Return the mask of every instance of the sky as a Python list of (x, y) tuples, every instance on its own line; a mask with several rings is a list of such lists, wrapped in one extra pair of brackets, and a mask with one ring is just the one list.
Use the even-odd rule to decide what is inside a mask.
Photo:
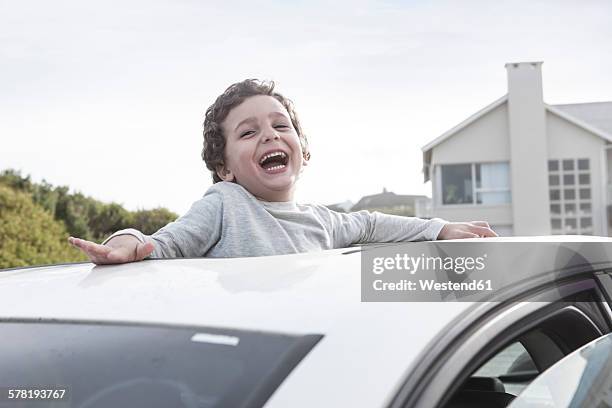
[(507, 92), (505, 62), (542, 61), (544, 101), (551, 104), (612, 101), (611, 2), (607, 1), (348, 1), (205, 2), (196, 0), (20, 1), (0, 0), (0, 169), (12, 168), (55, 185), (64, 185), (105, 202), (118, 202), (130, 210), (163, 206), (182, 215), (213, 184), (201, 158), (203, 112), (226, 87), (245, 78), (273, 79), (281, 93), (293, 100), (310, 143), (312, 158), (300, 181), (296, 196), (299, 202), (329, 204), (378, 193), (384, 188), (399, 194), (431, 194), (431, 183), (423, 183), (421, 147)]

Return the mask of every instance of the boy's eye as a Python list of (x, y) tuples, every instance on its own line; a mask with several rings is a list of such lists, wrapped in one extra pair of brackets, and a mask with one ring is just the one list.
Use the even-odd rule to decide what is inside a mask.
[(279, 125), (275, 125), (274, 128), (289, 128), (289, 126), (284, 124), (277, 124)]
[(248, 131), (244, 131), (246, 132), (241, 133), (240, 137), (243, 138), (241, 137), (246, 137), (251, 135), (255, 133), (254, 131), (250, 130)]

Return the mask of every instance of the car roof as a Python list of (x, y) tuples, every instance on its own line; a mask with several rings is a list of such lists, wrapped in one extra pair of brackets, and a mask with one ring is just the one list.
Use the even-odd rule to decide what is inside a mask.
[[(323, 334), (323, 339), (306, 357), (274, 395), (267, 406), (302, 406), (325, 405), (382, 406), (400, 385), (410, 365), (435, 337), (472, 305), (468, 302), (433, 302), (425, 304), (414, 302), (361, 302), (361, 252), (372, 248), (366, 246), (301, 254), (252, 258), (148, 260), (131, 264), (98, 266), (88, 263), (51, 266), (0, 271), (0, 320), (19, 320), (114, 322), (129, 324), (155, 324), (265, 331), (298, 335)], [(537, 237), (487, 238), (485, 242), (611, 242), (610, 238), (573, 236)], [(332, 386), (336, 390), (328, 394), (303, 396), (296, 404), (295, 393), (306, 388)], [(359, 386), (367, 388), (367, 392), (355, 392)], [(484, 242), (477, 239), (453, 242)], [(326, 383), (333, 377), (333, 385)]]
[[(360, 287), (360, 247), (312, 253), (250, 258), (216, 259), (170, 259), (148, 260), (131, 264), (98, 266), (88, 263), (60, 265), (4, 271), (0, 273), (0, 318), (69, 320), (221, 327), (248, 330), (258, 330), (296, 334), (328, 333), (341, 322), (345, 325), (356, 315), (363, 321), (369, 309), (387, 313), (395, 307), (389, 305), (362, 303)], [(446, 321), (452, 318), (447, 313), (440, 311), (439, 319)], [(403, 311), (417, 305), (405, 304), (399, 309)]]
[[(367, 246), (300, 254), (261, 257), (224, 259), (173, 259), (151, 260), (129, 264), (96, 266), (90, 263), (70, 264), (0, 271), (0, 318), (38, 318), (149, 323), (223, 327), (293, 333), (325, 333), (332, 329), (340, 318), (363, 314), (366, 309), (383, 309), (396, 307), (361, 302), (360, 279), (360, 253), (378, 245)], [(611, 242), (611, 238), (586, 236), (548, 236), (544, 237), (504, 237), (481, 239), (468, 239), (442, 242)], [(446, 311), (433, 309), (428, 312), (433, 319), (448, 322), (454, 317)], [(419, 309), (418, 304), (402, 304), (400, 310)], [(22, 296), (27, 293), (29, 301), (24, 301)]]

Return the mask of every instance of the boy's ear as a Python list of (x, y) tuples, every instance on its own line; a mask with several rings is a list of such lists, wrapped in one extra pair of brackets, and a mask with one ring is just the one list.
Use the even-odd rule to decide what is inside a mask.
[(223, 181), (227, 181), (230, 182), (234, 180), (234, 176), (232, 172), (223, 165), (217, 165), (217, 174)]

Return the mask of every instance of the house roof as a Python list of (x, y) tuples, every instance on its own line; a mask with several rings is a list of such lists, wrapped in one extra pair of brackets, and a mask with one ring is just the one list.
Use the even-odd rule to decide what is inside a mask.
[(567, 104), (551, 105), (552, 107), (560, 110), (572, 116), (601, 130), (610, 135), (612, 135), (612, 101), (607, 102), (580, 103), (576, 104)]
[[(565, 104), (566, 105), (552, 105), (544, 104), (545, 108), (550, 112), (598, 136), (611, 143), (612, 143), (612, 102), (595, 102), (593, 103)], [(431, 160), (431, 150), (436, 146), (499, 106), (506, 102), (508, 98), (507, 94), (488, 105), (459, 124), (438, 137), (423, 147), (423, 163), (424, 181), (426, 182), (430, 179), (429, 168)]]
[(545, 107), (548, 111), (553, 113), (572, 123), (577, 126), (582, 128), (602, 138), (611, 143), (612, 143), (612, 135), (596, 127), (589, 123), (587, 123), (583, 120), (576, 117), (568, 113), (553, 106), (545, 104)]
[(358, 201), (351, 209), (351, 211), (355, 211), (373, 208), (382, 208), (406, 205), (413, 205), (415, 200), (420, 199), (426, 199), (429, 197), (422, 195), (398, 195), (383, 188), (383, 192), (378, 194), (365, 196)]

